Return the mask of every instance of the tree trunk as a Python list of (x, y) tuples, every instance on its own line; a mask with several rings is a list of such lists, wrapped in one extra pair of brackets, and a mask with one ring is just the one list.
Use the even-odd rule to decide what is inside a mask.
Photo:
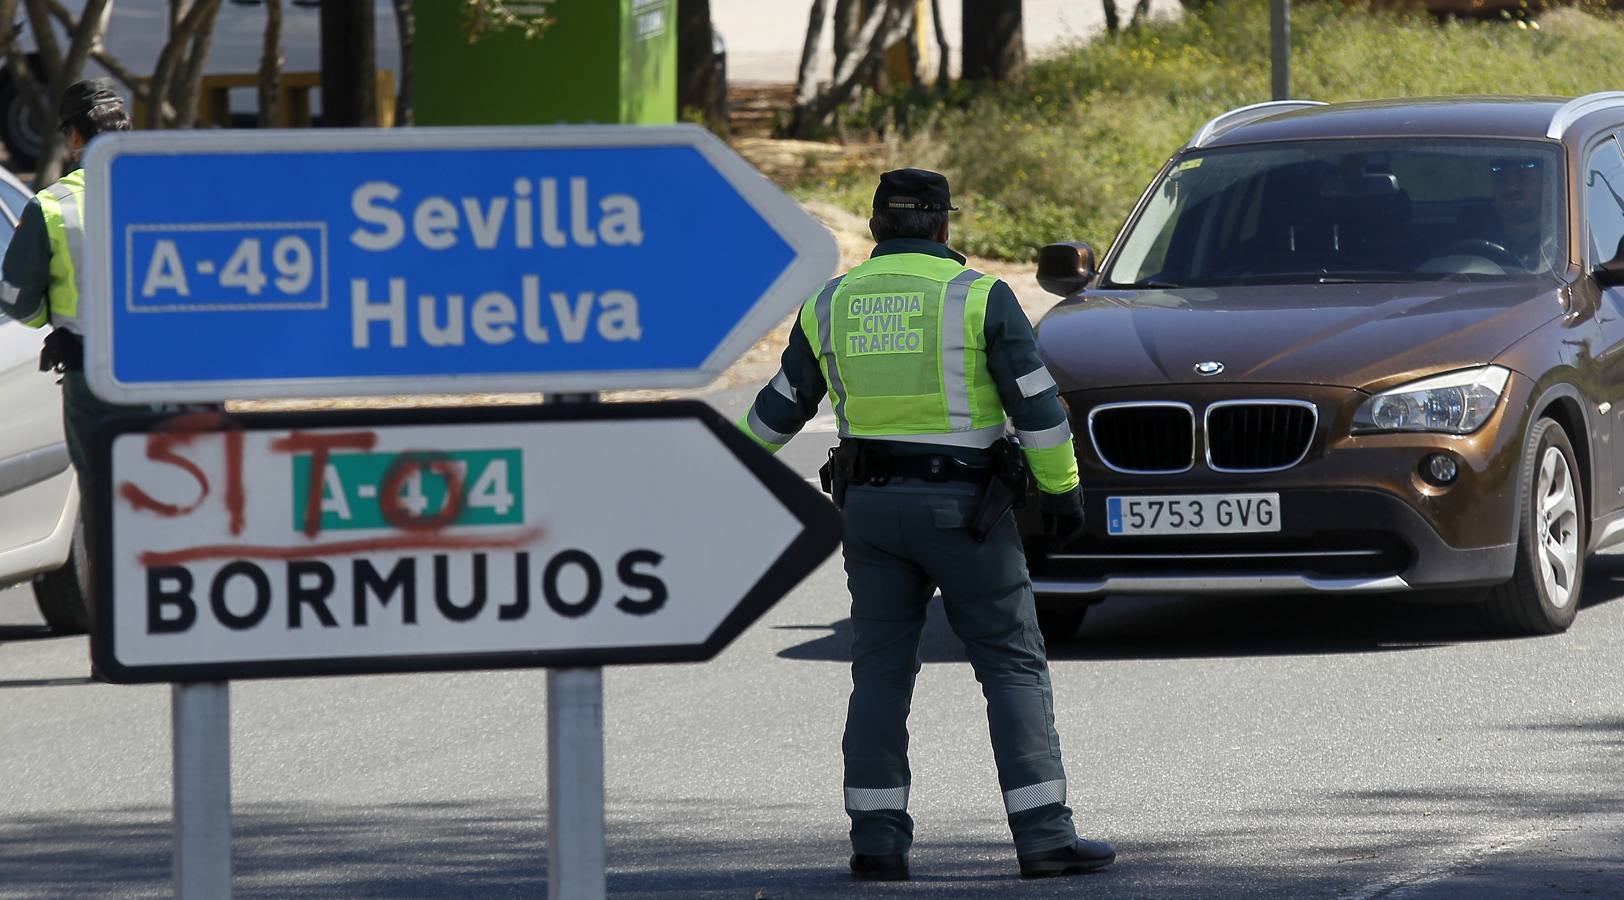
[(709, 0), (678, 0), (677, 64), (678, 70), (678, 106), (681, 111), (695, 110), (700, 111), (707, 126), (718, 132), (726, 131), (727, 121), (725, 74), (718, 70), (715, 57), (714, 37)]
[(1102, 8), (1107, 33), (1116, 34), (1121, 28), (1119, 13), (1116, 4), (1116, 0), (1102, 0)]
[(39, 59), (49, 76), (54, 80), (55, 73), (61, 70), (63, 62), (63, 56), (55, 30), (51, 25), (49, 15), (49, 8), (46, 0), (24, 0), (35, 39)]
[(840, 70), (854, 51), (860, 52), (859, 40), (862, 27), (875, 0), (835, 0), (832, 27), (834, 62), (834, 70)]
[(797, 111), (811, 103), (817, 95), (816, 70), (818, 47), (821, 37), (821, 31), (827, 8), (826, 0), (814, 0), (810, 11), (808, 28), (804, 39), (802, 53), (797, 77), (796, 106)]
[(962, 26), (963, 78), (969, 80), (989, 80), (1002, 83), (1019, 79), (1024, 69), (1025, 56), (1022, 29), (1022, 0), (964, 0)]
[(213, 26), (223, 0), (195, 0), (194, 10), (197, 16), (183, 47), (188, 47), (181, 60), (177, 75), (170, 88), (170, 101), (175, 111), (174, 128), (190, 128), (196, 125), (197, 107), (201, 80), (212, 42)]
[(322, 127), (373, 127), (377, 126), (376, 105), (376, 43), (372, 4), (323, 2), (320, 9)]
[(413, 0), (393, 0), (399, 50), (395, 123), (396, 127), (409, 126), (414, 123), (413, 95), (412, 90), (415, 35), (415, 14)]
[(283, 60), (281, 37), (283, 14), (281, 0), (265, 0), (267, 19), (263, 38), (262, 55), (258, 80), (258, 126), (262, 128), (272, 128), (276, 126), (279, 110), (279, 85)]
[(918, 20), (915, 15), (907, 14), (906, 19), (907, 24), (906, 39), (906, 51), (912, 90), (918, 91), (925, 82), (924, 61), (919, 49), (919, 41)]
[(1128, 26), (1130, 29), (1139, 27), (1144, 22), (1148, 20), (1150, 9), (1150, 0), (1137, 0), (1136, 4), (1130, 19)]
[(849, 55), (845, 65), (835, 72), (832, 86), (803, 105), (798, 105), (792, 120), (792, 133), (798, 137), (809, 137), (829, 115), (849, 98), (875, 65), (882, 64), (886, 48), (906, 34), (907, 23), (903, 20), (912, 0), (888, 0), (871, 11), (860, 35), (860, 44), (864, 49)]
[(932, 16), (938, 55), (938, 62), (936, 78), (936, 87), (938, 91), (946, 91), (950, 85), (951, 61), (951, 50), (943, 20), (941, 5), (944, 0), (932, 0)]
[[(178, 110), (166, 109), (166, 105), (172, 105), (176, 94), (176, 81), (195, 69), (200, 70), (200, 65), (193, 66), (194, 59), (187, 59), (187, 48), (202, 27), (212, 29), (214, 14), (218, 11), (220, 0), (198, 0), (187, 8), (184, 16), (177, 22), (160, 54), (149, 83), (149, 98), (146, 127), (155, 129), (165, 127), (168, 112), (174, 117), (170, 124), (192, 121)], [(196, 87), (194, 83), (191, 90), (194, 103)]]

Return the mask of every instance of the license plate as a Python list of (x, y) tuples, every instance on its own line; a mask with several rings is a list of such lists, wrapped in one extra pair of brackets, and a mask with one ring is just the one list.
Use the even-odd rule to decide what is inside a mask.
[(1278, 532), (1280, 528), (1279, 494), (1275, 493), (1248, 494), (1172, 495), (1124, 497), (1113, 496), (1107, 499), (1108, 533), (1112, 535), (1167, 535)]

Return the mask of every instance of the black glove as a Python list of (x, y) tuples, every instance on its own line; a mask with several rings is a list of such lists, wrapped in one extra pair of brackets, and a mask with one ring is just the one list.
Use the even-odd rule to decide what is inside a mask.
[(1084, 532), (1084, 518), (1080, 512), (1076, 514), (1059, 514), (1047, 513), (1043, 514), (1044, 533), (1049, 540), (1051, 548), (1058, 549), (1074, 540)]
[(1069, 493), (1061, 495), (1041, 493), (1040, 501), (1044, 534), (1051, 552), (1060, 548), (1079, 537), (1084, 532), (1084, 521), (1082, 499), (1080, 489), (1075, 489)]

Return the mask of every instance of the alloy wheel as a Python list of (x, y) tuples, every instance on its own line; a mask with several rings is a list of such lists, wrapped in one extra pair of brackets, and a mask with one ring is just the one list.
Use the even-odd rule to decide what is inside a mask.
[(1570, 602), (1579, 571), (1578, 516), (1573, 474), (1565, 456), (1558, 447), (1547, 447), (1540, 461), (1535, 496), (1537, 512), (1535, 523), (1540, 575), (1550, 604), (1562, 609)]

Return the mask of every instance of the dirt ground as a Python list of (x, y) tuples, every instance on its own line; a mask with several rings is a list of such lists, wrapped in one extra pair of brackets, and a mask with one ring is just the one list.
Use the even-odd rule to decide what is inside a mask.
[[(794, 320), (792, 313), (711, 383), (695, 390), (638, 390), (606, 392), (603, 397), (610, 402), (698, 397), (743, 386), (764, 385), (774, 374)], [(866, 165), (873, 156), (871, 148), (749, 137), (738, 142), (734, 148), (770, 177), (813, 166), (828, 168)], [(542, 400), (540, 393), (519, 394), (485, 394), (238, 401), (229, 405), (232, 410), (248, 411), (441, 406), (532, 404)], [(867, 258), (873, 246), (866, 219), (826, 203), (807, 204), (806, 210), (831, 230), (839, 245), (842, 272)], [(1059, 299), (1039, 289), (1033, 264), (971, 258), (967, 263), (979, 271), (1000, 276), (1012, 287), (1033, 322)]]

